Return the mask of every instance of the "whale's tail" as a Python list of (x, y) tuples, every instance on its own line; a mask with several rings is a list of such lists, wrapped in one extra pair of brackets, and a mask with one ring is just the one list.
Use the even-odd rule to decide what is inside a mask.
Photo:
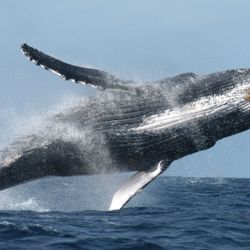
[(60, 75), (63, 79), (68, 80), (72, 80), (73, 82), (92, 85), (94, 87), (96, 87), (101, 90), (110, 89), (118, 89), (129, 90), (131, 87), (127, 85), (132, 82), (125, 81), (118, 79), (112, 75), (106, 72), (96, 69), (81, 67), (72, 65), (59, 60), (40, 51), (24, 43), (20, 46), (25, 56), (27, 56), (31, 61), (45, 69), (51, 71), (56, 74)]
[(65, 176), (82, 175), (86, 175), (90, 174), (88, 168), (87, 168), (79, 148), (75, 143), (65, 141), (58, 139), (46, 145), (38, 145), (24, 149), (24, 151), (13, 155), (7, 150), (1, 155), (2, 159), (0, 157), (0, 190), (2, 190), (24, 183), (41, 178), (49, 176)]

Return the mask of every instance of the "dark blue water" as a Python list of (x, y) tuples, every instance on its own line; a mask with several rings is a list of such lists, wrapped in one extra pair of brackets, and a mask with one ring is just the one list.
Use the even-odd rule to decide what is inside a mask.
[[(133, 200), (132, 200), (124, 210), (111, 212), (92, 210), (85, 210), (77, 212), (68, 211), (54, 212), (56, 211), (40, 212), (21, 210), (0, 210), (0, 249), (7, 249), (221, 249), (250, 249), (250, 179), (203, 179), (168, 177), (160, 177)], [(66, 193), (64, 197), (57, 193), (57, 197), (53, 196), (53, 188), (47, 194), (48, 199), (54, 199), (54, 208), (58, 204), (70, 210), (70, 206), (65, 199), (71, 204), (77, 201), (76, 197), (67, 196), (67, 190), (60, 190)], [(5, 193), (5, 200), (1, 197), (0, 202), (13, 202), (13, 196), (8, 200)], [(36, 204), (37, 211), (42, 200), (37, 199)], [(91, 186), (90, 190), (95, 189), (96, 184)], [(45, 185), (42, 180), (39, 185)], [(43, 202), (47, 200), (45, 196)]]

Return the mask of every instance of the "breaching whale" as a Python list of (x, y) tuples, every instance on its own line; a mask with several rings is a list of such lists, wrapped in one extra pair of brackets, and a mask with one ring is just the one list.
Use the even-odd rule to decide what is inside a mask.
[(29, 181), (48, 176), (67, 176), (100, 174), (125, 171), (137, 171), (119, 189), (114, 195), (109, 210), (121, 209), (137, 192), (141, 190), (164, 171), (173, 161), (193, 153), (210, 148), (219, 140), (246, 130), (250, 128), (250, 69), (236, 69), (200, 76), (193, 73), (187, 73), (157, 81), (137, 84), (132, 81), (121, 80), (110, 74), (100, 70), (75, 66), (61, 61), (23, 43), (21, 47), (24, 54), (34, 63), (59, 75), (66, 80), (71, 80), (77, 83), (91, 85), (101, 90), (96, 97), (80, 101), (48, 118), (44, 126), (39, 127), (32, 133), (17, 139), (8, 147), (1, 151), (0, 162), (0, 190)]

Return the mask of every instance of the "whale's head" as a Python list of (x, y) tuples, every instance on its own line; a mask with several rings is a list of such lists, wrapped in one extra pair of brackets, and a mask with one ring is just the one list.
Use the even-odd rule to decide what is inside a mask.
[(234, 73), (233, 73), (229, 83), (229, 89), (228, 89), (222, 94), (225, 96), (225, 100), (227, 100), (228, 106), (236, 107), (241, 112), (246, 113), (250, 113), (250, 69), (237, 69), (239, 70), (234, 70)]
[(186, 127), (204, 121), (215, 123), (224, 119), (228, 119), (230, 113), (232, 114), (231, 125), (238, 124), (239, 120), (233, 120), (233, 114), (235, 114), (235, 119), (239, 119), (241, 113), (242, 114), (246, 115), (250, 118), (250, 69), (239, 69), (237, 70), (230, 70), (197, 78), (193, 81), (187, 84), (182, 85), (183, 89), (177, 97), (178, 101), (175, 106), (167, 107), (165, 110), (149, 116), (145, 118), (141, 124), (132, 130), (139, 132), (163, 132), (171, 128)]
[[(250, 128), (250, 69), (241, 69), (239, 70), (232, 70), (199, 77), (187, 83), (185, 81), (178, 86), (182, 90), (178, 93), (176, 105), (171, 105), (159, 111), (144, 117), (141, 123), (131, 129), (135, 133), (141, 136), (142, 142), (145, 138), (145, 145), (150, 138), (151, 142), (150, 146), (155, 148), (154, 155), (159, 155), (159, 157), (175, 160), (192, 153), (212, 147), (218, 140), (244, 131)], [(174, 91), (174, 87), (170, 89)]]

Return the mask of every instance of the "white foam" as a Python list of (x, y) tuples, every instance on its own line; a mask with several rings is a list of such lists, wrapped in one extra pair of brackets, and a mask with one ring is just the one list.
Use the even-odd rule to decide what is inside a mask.
[(28, 198), (26, 197), (25, 199), (20, 193), (19, 195), (12, 193), (9, 191), (5, 191), (0, 194), (0, 210), (30, 210), (40, 212), (44, 212), (49, 211), (48, 209), (39, 205), (35, 198), (32, 197)]

